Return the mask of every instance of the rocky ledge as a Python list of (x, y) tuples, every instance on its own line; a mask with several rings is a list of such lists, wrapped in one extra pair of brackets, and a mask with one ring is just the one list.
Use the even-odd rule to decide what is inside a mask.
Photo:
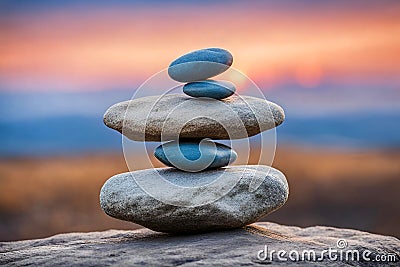
[[(242, 266), (267, 264), (271, 266), (289, 264), (300, 266), (399, 266), (400, 252), (400, 240), (394, 237), (378, 235), (354, 230), (319, 226), (306, 228), (294, 227), (262, 222), (250, 225), (241, 229), (193, 235), (183, 235), (179, 236), (159, 233), (146, 229), (131, 231), (112, 230), (101, 232), (61, 234), (51, 237), (42, 239), (0, 243), (0, 265), (15, 266), (35, 265), (54, 266), (106, 266), (110, 265), (133, 266), (195, 266), (199, 265), (208, 266)], [(326, 251), (324, 257), (320, 260), (321, 253), (330, 249), (334, 251), (330, 257)], [(312, 254), (308, 251), (315, 251), (317, 261), (312, 261)], [(266, 257), (264, 252), (266, 248), (274, 258)], [(387, 259), (384, 263), (375, 261), (378, 257)], [(361, 259), (357, 260), (354, 251), (358, 251)], [(286, 251), (280, 254), (281, 260), (277, 259), (279, 250)], [(297, 258), (296, 251), (299, 255), (299, 261), (291, 261)], [(342, 259), (339, 258), (342, 250)]]

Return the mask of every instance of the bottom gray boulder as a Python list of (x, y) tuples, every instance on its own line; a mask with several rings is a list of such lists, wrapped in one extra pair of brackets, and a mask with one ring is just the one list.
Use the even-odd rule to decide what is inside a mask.
[(279, 171), (271, 167), (258, 165), (250, 166), (235, 166), (195, 173), (185, 172), (170, 168), (150, 169), (119, 174), (112, 177), (104, 184), (100, 194), (100, 203), (103, 210), (109, 215), (115, 218), (132, 222), (160, 232), (175, 233), (188, 233), (212, 231), (224, 229), (238, 228), (254, 222), (283, 205), (287, 201), (289, 190), (285, 176)]
[[(372, 234), (355, 230), (319, 226), (315, 227), (304, 228), (285, 226), (272, 223), (257, 223), (245, 227), (241, 229), (193, 235), (173, 235), (157, 233), (147, 229), (143, 229), (132, 231), (111, 230), (103, 232), (75, 233), (57, 235), (49, 238), (12, 242), (0, 242), (0, 265), (11, 266), (150, 266), (290, 266), (399, 266), (400, 250), (400, 240), (394, 237)], [(337, 250), (331, 255), (321, 253), (330, 249)], [(309, 258), (310, 251), (314, 251), (317, 256)], [(293, 251), (298, 252), (299, 258), (294, 257)], [(358, 251), (358, 257), (353, 253), (347, 253)], [(280, 253), (278, 259), (278, 250), (287, 253)], [(269, 253), (266, 257), (265, 253), (266, 249)], [(344, 256), (340, 258), (340, 250)], [(345, 241), (347, 246), (342, 246)]]

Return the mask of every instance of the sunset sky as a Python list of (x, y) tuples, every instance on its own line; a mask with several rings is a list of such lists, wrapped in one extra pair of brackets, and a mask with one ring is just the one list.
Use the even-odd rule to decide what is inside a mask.
[(213, 1), (206, 2), (174, 1), (167, 3), (160, 1), (88, 1), (83, 4), (78, 1), (66, 1), (62, 4), (57, 1), (0, 1), (0, 91), (55, 91), (79, 91), (121, 88), (129, 88), (143, 81), (153, 74), (165, 68), (175, 58), (181, 54), (195, 49), (218, 46), (230, 50), (234, 56), (234, 66), (268, 89), (289, 82), (307, 88), (313, 88), (324, 82), (371, 84), (400, 87), (400, 1), (339, 1), (286, 1), (244, 2), (234, 1), (230, 3)]
[[(176, 57), (193, 50), (211, 47), (221, 47), (229, 50), (234, 56), (233, 67), (247, 75), (259, 86), (266, 98), (283, 106), (287, 120), (278, 130), (279, 139), (286, 143), (348, 147), (399, 147), (400, 89), (400, 1), (333, 0), (329, 1), (296, 0), (284, 1), (139, 1), (117, 0), (60, 1), (44, 0), (30, 1), (0, 0), (0, 115), (0, 155), (29, 155), (112, 149), (120, 149), (120, 136), (106, 128), (102, 122), (103, 113), (111, 104), (131, 98), (136, 88), (154, 74), (165, 69)], [(237, 80), (231, 80), (237, 85), (239, 94), (249, 94), (249, 90)], [(159, 95), (169, 88), (152, 88), (144, 93)]]

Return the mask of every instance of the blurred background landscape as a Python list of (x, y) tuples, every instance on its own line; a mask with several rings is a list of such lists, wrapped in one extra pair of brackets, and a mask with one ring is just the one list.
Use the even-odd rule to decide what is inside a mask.
[[(400, 2), (396, 1), (233, 1), (228, 4), (221, 1), (71, 1), (10, 1), (0, 0), (0, 241), (44, 237), (63, 232), (104, 230), (112, 228), (133, 229), (139, 226), (108, 217), (100, 210), (98, 197), (101, 186), (111, 176), (128, 170), (124, 161), (120, 134), (103, 125), (102, 116), (106, 109), (116, 102), (130, 99), (138, 86), (152, 75), (166, 68), (173, 59), (188, 51), (209, 47), (224, 47), (234, 55), (233, 67), (245, 73), (260, 87), (267, 99), (276, 102), (285, 109), (287, 120), (277, 128), (278, 147), (273, 165), (286, 174), (291, 189), (288, 203), (264, 220), (299, 226), (325, 225), (351, 228), (400, 237), (400, 54)], [(149, 95), (163, 93), (155, 88)], [(138, 155), (138, 170), (143, 155)], [(244, 88), (239, 94), (247, 94)]]

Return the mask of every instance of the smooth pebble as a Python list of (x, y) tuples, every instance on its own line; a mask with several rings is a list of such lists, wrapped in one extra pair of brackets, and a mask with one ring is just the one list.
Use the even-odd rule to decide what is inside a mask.
[(183, 88), (183, 92), (188, 95), (194, 97), (207, 97), (217, 99), (223, 99), (228, 97), (232, 95), (236, 91), (236, 87), (232, 82), (226, 81), (204, 80), (206, 81), (201, 81), (193, 82), (185, 84)]
[(201, 141), (173, 141), (165, 143), (157, 147), (154, 153), (155, 157), (167, 166), (174, 167), (183, 171), (195, 172), (227, 166), (229, 164), (235, 161), (237, 157), (237, 153), (232, 149), (224, 144), (216, 143), (210, 140), (205, 139)]
[(231, 66), (233, 62), (233, 57), (230, 52), (224, 49), (218, 48), (208, 48), (194, 51), (186, 54), (180, 57), (175, 60), (169, 65), (168, 72), (169, 76), (173, 79), (180, 82), (188, 82), (204, 80), (220, 74), (227, 70)]

